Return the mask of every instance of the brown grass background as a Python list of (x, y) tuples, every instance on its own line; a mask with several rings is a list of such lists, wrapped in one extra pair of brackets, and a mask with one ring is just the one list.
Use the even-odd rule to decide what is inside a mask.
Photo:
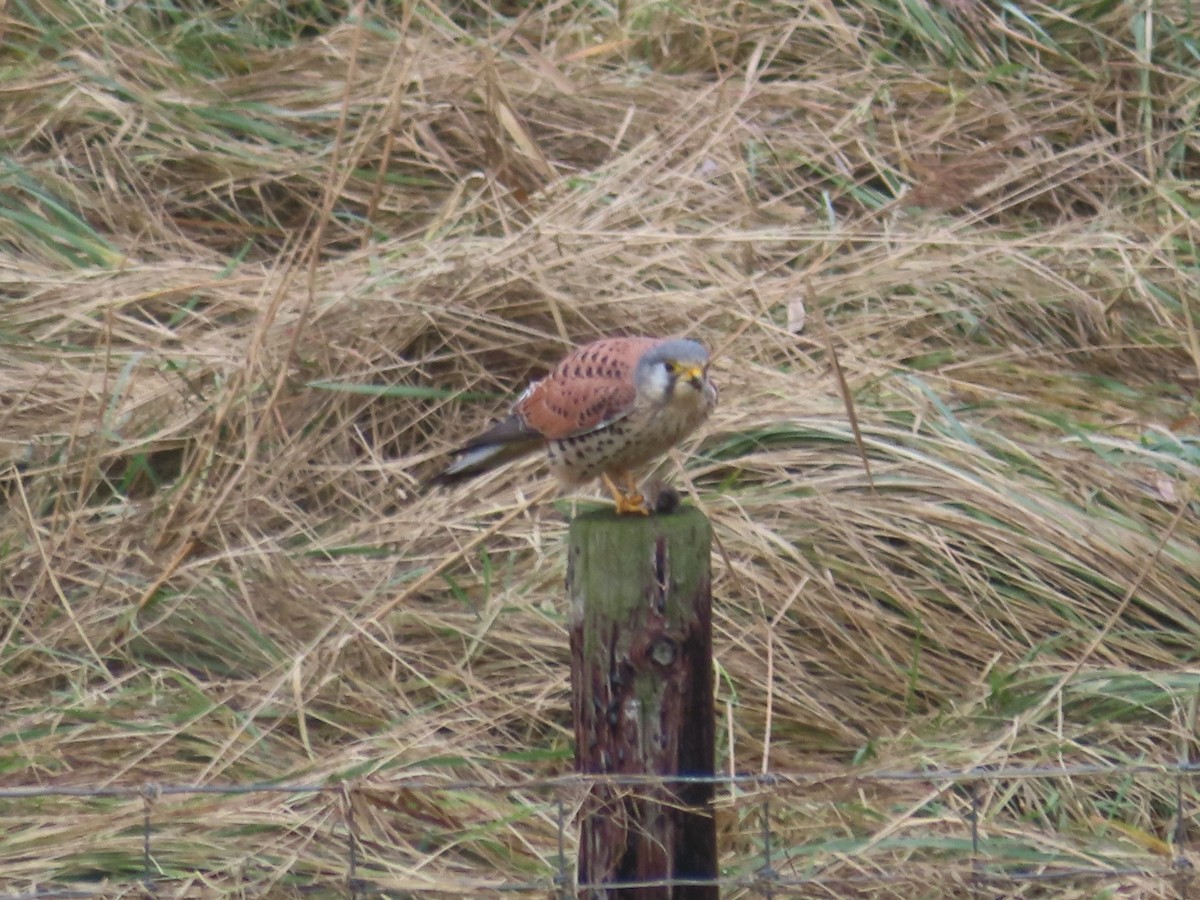
[[(180, 896), (270, 895), (344, 883), (347, 803), (360, 836), (359, 874), (379, 889), (465, 895), (552, 876), (558, 863), (553, 803), (535, 791), (405, 791), (410, 778), (511, 780), (571, 770), (563, 546), (573, 500), (555, 498), (536, 460), (451, 491), (420, 492), (422, 479), (573, 343), (610, 333), (689, 334), (713, 348), (722, 404), (699, 438), (661, 471), (714, 521), (719, 753), (724, 770), (843, 773), (976, 766), (1189, 762), (1195, 759), (1200, 528), (1196, 513), (1200, 151), (1197, 11), (1187, 2), (998, 6), (974, 2), (503, 4), (146, 3), (111, 6), (59, 0), (3, 12), (0, 221), (0, 785), (353, 783), (355, 794), (168, 796), (154, 801), (154, 874)], [(903, 782), (818, 795), (785, 791), (774, 807), (778, 868), (848, 880), (801, 896), (952, 896), (966, 858), (964, 795)], [(1158, 870), (1192, 851), (1177, 842), (1176, 778), (994, 782), (978, 798), (989, 859), (1030, 872), (1079, 863)], [(0, 890), (59, 886), (121, 894), (143, 874), (141, 800), (0, 797)], [(728, 793), (721, 812), (724, 872), (750, 873), (761, 854), (757, 805)], [(1173, 896), (1171, 879), (1126, 874), (1103, 883), (1123, 896)], [(1091, 885), (1018, 883), (1010, 896), (1098, 896)], [(858, 417), (869, 480), (831, 364), (833, 351)], [(1181, 791), (1191, 829), (1200, 798), (1190, 780)]]

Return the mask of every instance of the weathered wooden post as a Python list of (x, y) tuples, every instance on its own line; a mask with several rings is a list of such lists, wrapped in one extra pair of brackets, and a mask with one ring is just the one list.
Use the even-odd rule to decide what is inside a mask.
[(579, 515), (570, 526), (568, 580), (577, 771), (629, 777), (629, 784), (595, 783), (582, 807), (578, 872), (580, 900), (718, 900), (719, 888), (711, 884), (683, 884), (621, 888), (620, 884), (675, 880), (709, 881), (717, 878), (716, 829), (711, 806), (712, 782), (672, 781), (672, 776), (712, 776), (714, 772), (713, 672), (711, 654), (711, 526), (699, 510), (685, 508), (672, 514), (618, 517), (608, 510)]

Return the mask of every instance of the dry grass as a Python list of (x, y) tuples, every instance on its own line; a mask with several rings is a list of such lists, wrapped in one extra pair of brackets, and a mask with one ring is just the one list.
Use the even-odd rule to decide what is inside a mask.
[[(154, 866), (178, 895), (285, 893), (346, 877), (346, 803), (362, 838), (357, 873), (382, 888), (466, 895), (500, 882), (549, 880), (558, 864), (553, 802), (529, 791), (403, 791), (411, 777), (501, 780), (569, 771), (572, 751), (562, 590), (566, 501), (549, 500), (537, 468), (524, 464), (450, 493), (419, 494), (420, 479), (569, 343), (612, 332), (689, 333), (716, 349), (723, 404), (696, 449), (666, 470), (714, 520), (722, 766), (839, 773), (944, 766), (1195, 760), (1200, 676), (1197, 382), (1200, 371), (1200, 13), (1188, 2), (996, 6), (965, 0), (816, 4), (557, 3), (524, 10), (445, 2), (362, 9), (301, 1), (104, 5), (53, 0), (6, 8), (0, 206), (0, 663), (4, 679), (0, 780), (9, 785), (354, 781), (373, 790), (352, 794), (169, 796), (154, 800)], [(915, 783), (882, 783), (853, 791), (785, 792), (775, 804), (777, 865), (786, 876), (823, 871), (830, 896), (940, 896), (964, 890), (966, 796)], [(999, 783), (979, 795), (985, 851), (1007, 865), (1165, 867), (1174, 853), (1175, 778)], [(0, 800), (0, 889), (131, 885), (142, 873), (141, 800)], [(724, 870), (748, 875), (761, 861), (753, 797), (723, 812)], [(828, 362), (834, 346), (854, 400), (874, 480), (869, 484)], [(1169, 896), (1166, 880), (1129, 875), (1102, 884), (1127, 896)], [(1095, 896), (1096, 885), (1016, 884), (1006, 896)], [(1193, 830), (1200, 793), (1184, 785)]]

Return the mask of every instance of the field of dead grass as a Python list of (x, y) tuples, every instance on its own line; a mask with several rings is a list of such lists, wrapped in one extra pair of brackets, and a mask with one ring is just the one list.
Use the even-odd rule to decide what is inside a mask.
[[(357, 833), (355, 874), (376, 889), (472, 895), (504, 882), (550, 882), (559, 866), (554, 802), (533, 790), (404, 791), (411, 779), (501, 781), (569, 772), (572, 752), (562, 588), (568, 499), (553, 497), (537, 464), (520, 464), (453, 491), (420, 493), (420, 481), (571, 343), (607, 333), (687, 333), (714, 348), (723, 404), (698, 441), (663, 470), (713, 521), (721, 766), (731, 771), (858, 773), (945, 767), (1193, 762), (1200, 694), (1200, 425), (1195, 398), (1200, 370), (1200, 12), (1188, 1), (1054, 5), (908, 0), (820, 3), (403, 3), (354, 7), (296, 0), (114, 4), (50, 0), (4, 7), (0, 195), (0, 787), (351, 782), (362, 792), (0, 798), (0, 892), (70, 889), (120, 895), (145, 874), (145, 811), (152, 815), (151, 871), (171, 895), (269, 895), (345, 884), (348, 818)], [(1081, 863), (1130, 871), (1086, 884), (1015, 882), (1004, 896), (1170, 896), (1177, 884), (1148, 874), (1189, 856), (1200, 800), (1193, 781), (1150, 775), (993, 782), (976, 793), (984, 864), (1036, 873)], [(821, 876), (802, 896), (946, 896), (968, 868), (970, 798), (932, 783), (891, 782), (827, 793), (783, 792), (772, 805), (774, 866), (786, 877)], [(723, 792), (722, 871), (737, 878), (761, 865), (759, 807)], [(839, 359), (871, 468), (866, 472), (830, 360)]]

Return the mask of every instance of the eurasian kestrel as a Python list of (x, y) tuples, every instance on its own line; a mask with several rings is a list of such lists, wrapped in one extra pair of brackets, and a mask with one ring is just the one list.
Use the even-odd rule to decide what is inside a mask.
[(650, 512), (631, 473), (667, 451), (698, 427), (715, 407), (717, 391), (707, 374), (709, 355), (703, 346), (693, 340), (613, 336), (574, 349), (545, 378), (529, 385), (513, 405), (509, 415), (458, 449), (456, 460), (434, 481), (452, 484), (545, 446), (552, 471), (566, 488), (600, 477), (616, 501), (618, 514)]

